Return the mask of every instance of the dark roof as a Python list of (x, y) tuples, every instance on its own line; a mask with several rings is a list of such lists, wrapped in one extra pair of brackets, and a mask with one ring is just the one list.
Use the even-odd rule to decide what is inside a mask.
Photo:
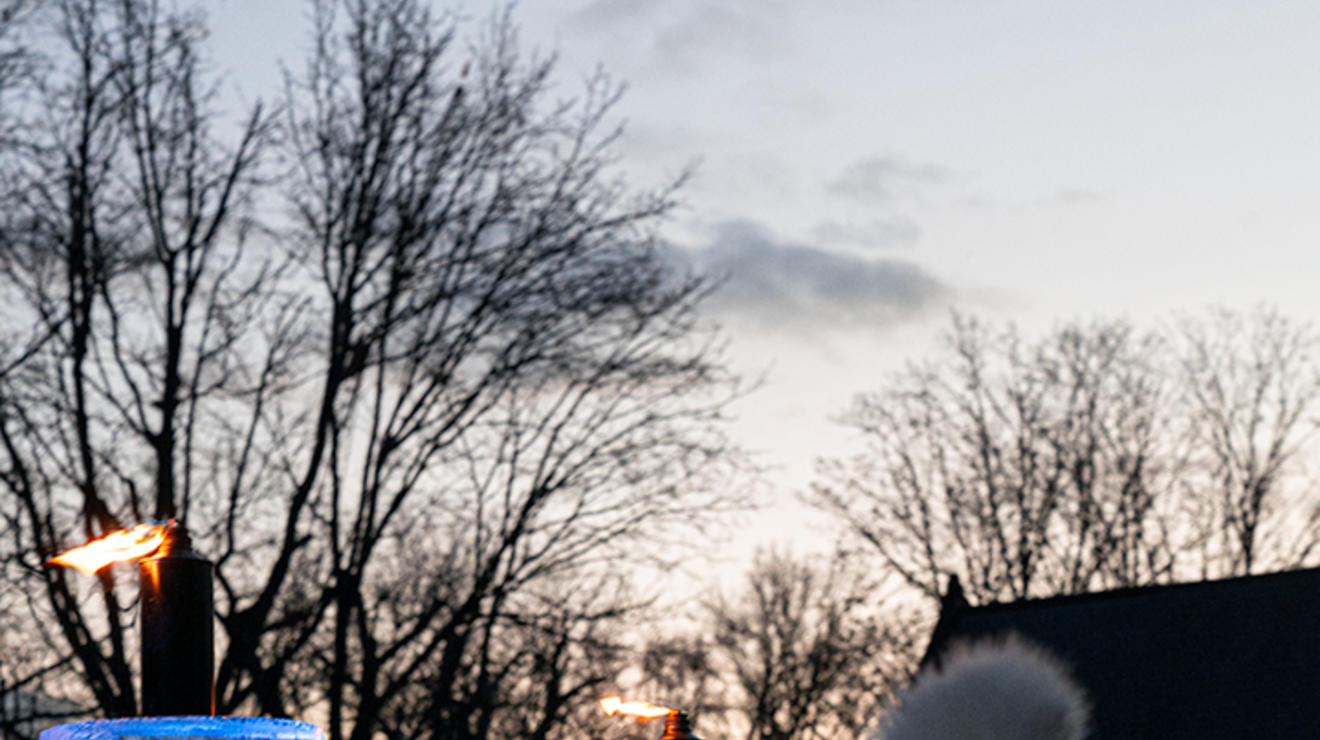
[(1015, 633), (1052, 651), (1067, 663), (1092, 700), (1093, 731), (1089, 740), (1308, 738), (1320, 738), (1320, 568), (1205, 582), (1136, 588), (971, 607), (959, 598), (944, 598), (940, 618), (923, 662), (935, 660), (952, 644)]

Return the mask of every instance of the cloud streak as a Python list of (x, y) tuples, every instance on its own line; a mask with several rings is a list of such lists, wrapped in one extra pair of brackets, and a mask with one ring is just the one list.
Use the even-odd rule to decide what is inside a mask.
[(782, 51), (786, 37), (784, 30), (794, 6), (781, 0), (673, 0), (664, 4), (648, 0), (597, 0), (570, 15), (571, 23), (580, 31), (592, 34), (610, 34), (629, 33), (635, 37), (635, 45), (646, 50), (651, 67), (670, 73), (690, 74), (709, 71), (709, 64), (731, 57), (763, 61)]
[(914, 263), (897, 259), (866, 259), (776, 239), (765, 227), (746, 221), (727, 221), (716, 226), (710, 243), (698, 249), (675, 250), (676, 257), (700, 273), (724, 280), (707, 306), (719, 320), (759, 330), (807, 332), (841, 328), (873, 327), (897, 323), (942, 304), (952, 293), (944, 283)]
[(915, 163), (896, 157), (877, 157), (862, 158), (848, 165), (834, 178), (826, 182), (825, 186), (828, 193), (861, 202), (873, 204), (891, 202), (899, 193), (925, 186), (947, 182), (953, 176), (948, 169), (938, 165), (926, 163)]

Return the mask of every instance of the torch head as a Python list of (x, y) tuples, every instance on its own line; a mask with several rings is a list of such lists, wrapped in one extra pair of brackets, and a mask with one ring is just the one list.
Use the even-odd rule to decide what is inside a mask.
[(665, 719), (664, 731), (659, 740), (700, 740), (692, 731), (690, 719), (686, 713), (677, 709), (672, 709)]

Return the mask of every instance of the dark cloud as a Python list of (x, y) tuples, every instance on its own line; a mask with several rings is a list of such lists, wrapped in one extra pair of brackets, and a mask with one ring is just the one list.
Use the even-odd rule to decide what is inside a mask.
[(897, 157), (866, 157), (849, 165), (835, 178), (826, 183), (826, 190), (833, 194), (868, 203), (888, 202), (898, 194), (919, 187), (946, 182), (951, 176), (949, 170), (941, 166), (927, 163), (913, 163)]
[(731, 221), (716, 226), (712, 241), (700, 250), (676, 250), (676, 256), (698, 272), (724, 279), (708, 305), (720, 319), (760, 329), (803, 331), (883, 325), (909, 318), (937, 305), (950, 294), (944, 283), (909, 261), (893, 259), (866, 259), (776, 240), (765, 228), (747, 221)]

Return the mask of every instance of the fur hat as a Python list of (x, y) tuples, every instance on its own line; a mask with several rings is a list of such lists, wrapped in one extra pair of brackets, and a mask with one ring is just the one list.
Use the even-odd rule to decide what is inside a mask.
[(898, 708), (890, 715), (886, 728), (872, 740), (1082, 740), (1087, 731), (1089, 708), (1084, 691), (1073, 681), (1064, 665), (1045, 650), (1011, 635), (1008, 639), (957, 647), (945, 654), (941, 667), (922, 670), (908, 689), (900, 695)]

